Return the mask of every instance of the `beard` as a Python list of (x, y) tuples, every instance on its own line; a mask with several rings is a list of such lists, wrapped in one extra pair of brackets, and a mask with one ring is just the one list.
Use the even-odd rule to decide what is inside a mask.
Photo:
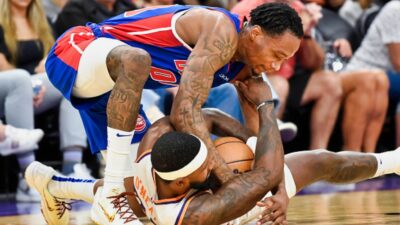
[(212, 173), (208, 177), (204, 182), (194, 182), (190, 184), (190, 187), (193, 189), (205, 191), (203, 190), (212, 190), (213, 192), (215, 191), (221, 186), (219, 181), (216, 176)]

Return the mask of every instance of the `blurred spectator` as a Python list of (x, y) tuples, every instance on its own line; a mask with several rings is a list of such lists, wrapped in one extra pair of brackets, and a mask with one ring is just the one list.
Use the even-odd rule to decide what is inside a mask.
[[(346, 68), (349, 71), (364, 69), (378, 73), (386, 73), (390, 83), (389, 96), (398, 103), (400, 100), (400, 21), (400, 1), (394, 0), (386, 4), (379, 13), (371, 25), (359, 48), (355, 53)], [(400, 146), (400, 112), (398, 112), (396, 121), (397, 131), (397, 141), (396, 145)], [(381, 102), (386, 100), (380, 96), (376, 96), (377, 92), (373, 94), (376, 99), (376, 105), (383, 107)]]
[(258, 6), (268, 2), (273, 2), (273, 0), (242, 0), (232, 7), (231, 12), (235, 13), (239, 15), (244, 16), (248, 18), (250, 18), (250, 11)]
[(387, 93), (388, 87), (388, 81), (383, 72), (366, 70), (362, 67), (352, 71), (341, 72), (345, 66), (346, 60), (352, 56), (352, 48), (350, 43), (357, 44), (354, 38), (355, 31), (351, 26), (334, 12), (329, 10), (323, 10), (323, 19), (319, 22), (316, 33), (323, 39), (316, 37), (320, 42), (328, 51), (325, 56), (325, 68), (340, 73), (341, 85), (343, 92), (343, 109), (342, 134), (344, 142), (343, 146), (343, 150), (351, 150), (369, 152), (375, 152), (376, 146), (383, 125), (388, 103), (388, 97)]
[(51, 21), (53, 24), (56, 20), (58, 15), (61, 11), (62, 9), (69, 0), (42, 0), (42, 2), (45, 12), (47, 16)]
[(318, 22), (321, 17), (320, 7), (313, 3), (308, 3), (299, 13), (302, 19), (305, 33), (305, 36), (299, 49), (295, 56), (294, 74), (289, 80), (289, 93), (287, 103), (288, 110), (295, 111), (312, 103), (310, 123), (310, 149), (327, 148), (336, 120), (341, 102), (342, 92), (340, 78), (333, 72), (326, 70), (322, 70), (322, 66), (324, 62), (324, 51), (313, 38), (314, 27)]
[(343, 5), (340, 9), (339, 11), (339, 15), (344, 19), (351, 25), (354, 27), (356, 26), (356, 22), (360, 16), (361, 16), (364, 11), (370, 8), (378, 8), (378, 6), (372, 2), (375, 2), (372, 0), (360, 0), (356, 1), (352, 0), (345, 0), (344, 4)]
[[(365, 70), (361, 70), (343, 73), (335, 77), (333, 72), (319, 70), (324, 53), (321, 48), (317, 46), (311, 35), (322, 37), (330, 36), (323, 33), (319, 33), (316, 29), (314, 33), (310, 33), (313, 26), (307, 28), (307, 24), (315, 25), (316, 21), (312, 16), (307, 18), (307, 14), (313, 15), (312, 10), (306, 8), (306, 11), (301, 10), (303, 5), (298, 1), (288, 0), (292, 7), (298, 10), (302, 16), (304, 28), (306, 35), (295, 59), (290, 59), (288, 63), (283, 66), (284, 74), (279, 74), (288, 77), (294, 71), (294, 75), (290, 80), (290, 88), (288, 100), (288, 107), (295, 109), (305, 105), (309, 102), (315, 101), (311, 115), (311, 148), (320, 147), (326, 147), (336, 119), (339, 99), (336, 97), (340, 96), (342, 91), (344, 102), (344, 115), (342, 124), (342, 128), (344, 141), (343, 149), (348, 150), (363, 150), (369, 152), (375, 151), (376, 145), (383, 123), (384, 117), (387, 107), (387, 79), (384, 74), (377, 72)], [(327, 40), (332, 40), (332, 47), (337, 54), (341, 57), (351, 57), (352, 51), (348, 40), (339, 37), (341, 35), (345, 37), (347, 33), (342, 34), (340, 28), (333, 31), (335, 37)], [(241, 3), (244, 8), (253, 6), (254, 2), (246, 0), (237, 5), (234, 9), (246, 15), (251, 8), (246, 11), (239, 8)], [(325, 105), (325, 101), (321, 101), (322, 96), (327, 96), (331, 98), (331, 104)], [(279, 78), (279, 84), (274, 86), (286, 88), (283, 79)], [(329, 4), (339, 6), (340, 1), (330, 1)], [(328, 4), (324, 1), (316, 1), (320, 4)], [(333, 29), (333, 27), (326, 27), (323, 30)], [(337, 72), (342, 68), (335, 68)], [(318, 77), (320, 82), (315, 81)], [(317, 104), (319, 99), (321, 105)], [(327, 112), (332, 109), (333, 112)]]
[(326, 8), (336, 12), (340, 9), (346, 0), (303, 0), (304, 3), (315, 3), (323, 7), (324, 8)]
[[(60, 135), (60, 148), (63, 152), (63, 173), (68, 174), (79, 171), (85, 171), (85, 166), (81, 165), (82, 159), (82, 150), (87, 147), (86, 137), (81, 119), (77, 110), (66, 100), (62, 96), (50, 83), (45, 73), (44, 64), (46, 54), (50, 49), (54, 41), (51, 30), (43, 10), (40, 0), (20, 1), (10, 0), (2, 1), (0, 11), (1, 22), (0, 33), (0, 67), (2, 71), (7, 71), (12, 68), (19, 68), (28, 71), (31, 75), (31, 83), (27, 91), (31, 91), (30, 95), (32, 98), (32, 84), (35, 84), (35, 92), (33, 98), (34, 114), (42, 114), (55, 107), (60, 107), (59, 123)], [(14, 79), (11, 73), (8, 80)]]
[[(369, 70), (368, 67), (359, 67), (355, 69), (348, 69), (340, 74), (344, 96), (342, 130), (344, 142), (343, 150), (352, 150), (368, 152), (374, 152), (376, 149), (376, 145), (382, 129), (388, 105), (388, 80), (383, 71), (373, 70)], [(318, 25), (318, 30), (323, 38), (323, 41), (327, 41), (334, 44), (330, 50), (326, 55), (326, 64), (333, 63), (332, 68), (339, 72), (343, 69), (346, 63), (338, 59), (342, 57), (349, 58), (352, 56), (352, 46), (354, 50), (359, 44), (356, 35), (355, 29), (334, 12), (327, 10), (323, 11), (324, 16)]]
[[(40, 195), (28, 187), (25, 180), (22, 175), (29, 164), (35, 160), (34, 150), (38, 148), (37, 144), (43, 136), (43, 131), (39, 129), (34, 129), (33, 95), (31, 82), (29, 73), (23, 70), (10, 69), (5, 72), (0, 72), (0, 117), (5, 117), (6, 121), (8, 125), (3, 125), (0, 120), (0, 155), (5, 156), (12, 154), (16, 154), (20, 169), (18, 188), (16, 197), (18, 201), (40, 201)], [(0, 70), (4, 70), (4, 56), (0, 53)]]
[(104, 20), (117, 15), (125, 11), (137, 9), (136, 5), (133, 5), (131, 0), (70, 0), (64, 7), (60, 13), (55, 23), (55, 30), (58, 37), (68, 29), (74, 26), (84, 25), (88, 22), (99, 23)]

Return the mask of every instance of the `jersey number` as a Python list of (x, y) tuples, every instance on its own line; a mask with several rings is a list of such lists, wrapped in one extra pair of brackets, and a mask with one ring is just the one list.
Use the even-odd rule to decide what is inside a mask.
[[(172, 85), (176, 84), (177, 80), (176, 76), (172, 71), (155, 67), (151, 67), (150, 74), (151, 79), (157, 82), (168, 85)], [(177, 69), (180, 74), (182, 74), (182, 72), (186, 63), (186, 60), (174, 60), (176, 69)]]

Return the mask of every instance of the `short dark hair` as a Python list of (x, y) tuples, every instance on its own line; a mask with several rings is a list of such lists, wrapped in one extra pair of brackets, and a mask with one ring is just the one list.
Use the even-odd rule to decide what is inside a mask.
[(198, 138), (192, 135), (180, 132), (173, 131), (165, 134), (160, 137), (155, 143), (152, 150), (151, 155), (151, 162), (154, 169), (159, 172), (169, 172), (181, 169), (193, 160), (200, 150), (201, 144)]
[(259, 6), (251, 11), (250, 16), (251, 17), (250, 22), (251, 25), (259, 25), (268, 35), (274, 36), (281, 35), (288, 30), (298, 38), (302, 38), (304, 34), (301, 19), (295, 10), (291, 8), (288, 4), (284, 3), (277, 3), (266, 3)]

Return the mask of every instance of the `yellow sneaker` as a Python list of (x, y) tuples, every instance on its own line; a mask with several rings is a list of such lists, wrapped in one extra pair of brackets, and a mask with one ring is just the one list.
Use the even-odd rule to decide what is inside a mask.
[(44, 217), (47, 223), (51, 225), (65, 225), (69, 224), (69, 219), (71, 207), (71, 200), (67, 199), (58, 198), (54, 196), (49, 192), (47, 187), (52, 178), (57, 172), (52, 168), (44, 165), (39, 162), (35, 161), (30, 164), (27, 168), (25, 174), (25, 178), (27, 183), (30, 187), (35, 189), (39, 192), (41, 199), (41, 210)]
[(101, 186), (97, 191), (95, 195), (93, 205), (91, 211), (91, 217), (94, 222), (98, 224), (105, 225), (143, 225), (135, 215), (131, 208), (129, 206), (126, 194), (122, 189), (113, 189), (108, 193), (103, 194), (103, 189)]

